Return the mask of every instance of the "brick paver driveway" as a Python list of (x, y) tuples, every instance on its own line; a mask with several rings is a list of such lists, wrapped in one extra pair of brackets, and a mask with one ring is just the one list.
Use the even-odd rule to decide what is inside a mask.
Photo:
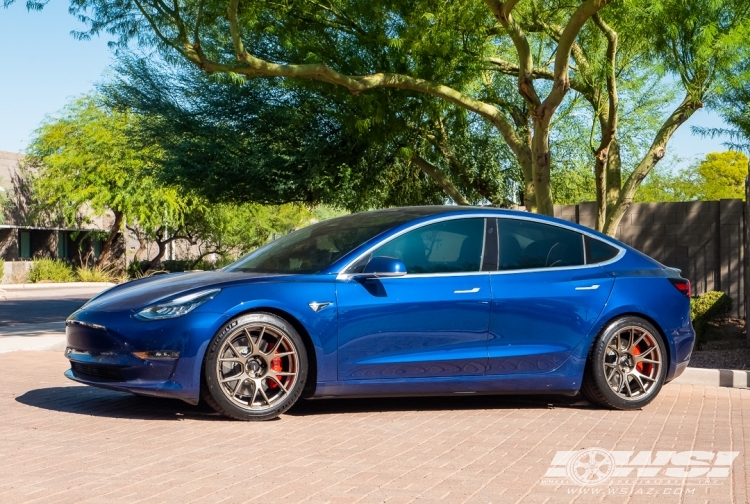
[[(0, 502), (138, 502), (242, 502), (254, 499), (267, 502), (408, 502), (412, 501), (477, 502), (639, 502), (656, 499), (663, 502), (747, 502), (750, 479), (750, 390), (668, 385), (654, 403), (641, 412), (619, 412), (599, 410), (571, 400), (497, 397), (458, 397), (434, 399), (331, 400), (301, 403), (278, 421), (245, 424), (220, 418), (201, 408), (170, 401), (148, 399), (74, 385), (61, 376), (68, 363), (58, 352), (17, 352), (0, 355)], [(727, 477), (701, 483), (701, 479), (651, 479), (625, 485), (616, 477), (599, 486), (585, 487), (544, 479), (557, 451), (595, 448), (632, 452), (649, 451), (739, 451)]]

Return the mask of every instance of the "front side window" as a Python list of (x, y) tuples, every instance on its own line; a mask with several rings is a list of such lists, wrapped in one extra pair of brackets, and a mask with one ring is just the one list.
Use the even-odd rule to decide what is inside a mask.
[(424, 226), (404, 234), (379, 247), (371, 253), (370, 257), (391, 257), (403, 261), (409, 274), (472, 272), (480, 271), (482, 259), (484, 230), (484, 218), (467, 218), (450, 220)]
[(577, 232), (560, 227), (537, 222), (517, 219), (498, 219), (499, 253), (499, 270), (506, 270), (529, 269), (577, 266), (584, 264), (583, 236)]
[(406, 211), (398, 212), (383, 211), (350, 215), (317, 223), (288, 234), (255, 251), (226, 267), (225, 271), (256, 273), (306, 274), (319, 272), (363, 243), (391, 228), (413, 219), (414, 215)]

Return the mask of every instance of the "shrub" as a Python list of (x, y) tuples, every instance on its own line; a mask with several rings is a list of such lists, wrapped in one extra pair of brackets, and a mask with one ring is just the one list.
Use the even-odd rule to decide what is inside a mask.
[(77, 270), (77, 275), (80, 281), (85, 282), (111, 282), (113, 277), (110, 273), (106, 271), (99, 268), (93, 267), (82, 267)]
[(703, 319), (710, 320), (724, 316), (730, 312), (732, 308), (732, 299), (722, 291), (709, 291), (702, 295), (691, 299), (691, 316), (693, 320)]
[(691, 299), (691, 316), (696, 333), (696, 345), (699, 349), (708, 338), (709, 321), (728, 315), (732, 308), (732, 299), (722, 291), (709, 291), (702, 295)]
[(41, 282), (70, 282), (75, 281), (75, 276), (71, 267), (63, 261), (52, 259), (40, 258), (42, 259), (36, 259), (28, 273), (28, 281), (32, 283)]

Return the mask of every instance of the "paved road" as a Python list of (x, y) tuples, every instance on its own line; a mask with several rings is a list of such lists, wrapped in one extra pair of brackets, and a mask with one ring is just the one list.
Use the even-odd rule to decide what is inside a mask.
[[(149, 399), (80, 386), (62, 377), (67, 362), (59, 352), (13, 352), (0, 355), (3, 374), (0, 392), (0, 502), (50, 503), (55, 502), (303, 502), (524, 502), (678, 502), (745, 503), (750, 497), (750, 390), (668, 384), (654, 403), (641, 411), (619, 412), (602, 410), (567, 400), (550, 404), (537, 398), (467, 397), (424, 399), (331, 400), (300, 403), (276, 422), (244, 423), (219, 418), (206, 409), (174, 401)], [(648, 477), (635, 484), (621, 484), (626, 478), (612, 478), (600, 487), (584, 487), (545, 477), (549, 470), (564, 477), (567, 464), (551, 465), (559, 451), (581, 452), (585, 448), (635, 452), (616, 462), (618, 471), (641, 451), (666, 452), (698, 451), (695, 466), (686, 466), (685, 455), (667, 454), (665, 461), (640, 468), (653, 471), (715, 470), (718, 465), (700, 466), (700, 461), (720, 450), (740, 452), (731, 465), (719, 467), (729, 477), (714, 477), (709, 485), (704, 478)]]
[(63, 321), (89, 299), (92, 296), (80, 296), (76, 297), (67, 297), (62, 299), (57, 297), (24, 299), (7, 299), (0, 301), (0, 327), (18, 326), (24, 324), (36, 324)]

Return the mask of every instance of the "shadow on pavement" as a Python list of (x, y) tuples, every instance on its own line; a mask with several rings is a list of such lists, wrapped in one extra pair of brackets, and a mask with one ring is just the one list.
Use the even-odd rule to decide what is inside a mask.
[(209, 419), (218, 421), (225, 419), (203, 404), (193, 406), (179, 400), (135, 396), (127, 393), (82, 386), (71, 386), (69, 387), (54, 387), (31, 390), (15, 398), (17, 402), (30, 406), (60, 412), (111, 418), (154, 420)]
[[(103, 417), (152, 420), (176, 420), (187, 419), (227, 421), (204, 404), (193, 406), (178, 400), (134, 396), (130, 394), (91, 387), (71, 386), (34, 389), (15, 398), (17, 402), (30, 406), (55, 411)], [(543, 396), (486, 395), (467, 397), (416, 397), (301, 400), (285, 414), (295, 416), (307, 416), (371, 412), (418, 411), (463, 411), (491, 409), (499, 410), (516, 409), (541, 409), (558, 408), (589, 409), (594, 407), (579, 397)]]
[(53, 299), (7, 299), (0, 302), (0, 326), (13, 326), (27, 324), (35, 324), (53, 322), (62, 322), (85, 303), (91, 297), (83, 297), (79, 298)]

